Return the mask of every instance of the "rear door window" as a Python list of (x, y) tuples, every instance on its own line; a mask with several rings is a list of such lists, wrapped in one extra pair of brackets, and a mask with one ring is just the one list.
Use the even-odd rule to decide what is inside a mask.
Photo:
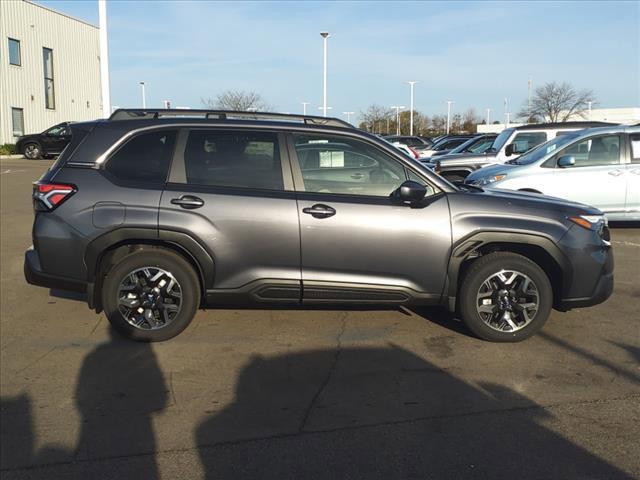
[(193, 130), (189, 132), (184, 153), (184, 163), (187, 183), (197, 185), (222, 186), (258, 189), (284, 190), (278, 133), (267, 132), (216, 130)]
[(173, 130), (162, 130), (136, 135), (117, 150), (108, 160), (106, 164), (106, 171), (120, 181), (129, 183), (162, 184), (166, 181), (168, 171), (174, 149), (177, 132)]

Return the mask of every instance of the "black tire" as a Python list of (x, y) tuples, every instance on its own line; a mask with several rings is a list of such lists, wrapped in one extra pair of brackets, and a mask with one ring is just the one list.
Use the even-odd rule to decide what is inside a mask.
[(36, 142), (30, 142), (25, 144), (23, 150), (23, 155), (28, 159), (33, 160), (42, 159), (42, 149), (40, 145)]
[[(459, 294), (459, 311), (463, 321), (474, 334), (485, 340), (496, 342), (516, 342), (521, 341), (535, 334), (544, 325), (548, 318), (553, 304), (553, 290), (548, 276), (536, 263), (521, 255), (509, 252), (496, 252), (484, 256), (473, 262), (465, 274), (461, 286)], [(486, 324), (478, 311), (478, 292), (485, 281), (491, 276), (500, 272), (502, 270), (511, 270), (519, 272), (527, 276), (535, 284), (538, 294), (538, 309), (530, 322), (520, 329), (513, 332), (499, 331)]]
[[(184, 330), (191, 322), (200, 303), (201, 294), (199, 281), (196, 273), (191, 265), (180, 255), (172, 251), (161, 248), (151, 247), (133, 252), (123, 258), (109, 270), (104, 280), (102, 288), (102, 303), (106, 316), (114, 328), (125, 336), (136, 341), (150, 342), (163, 341), (174, 337)], [(119, 309), (119, 299), (120, 285), (131, 272), (145, 267), (154, 268), (160, 268), (170, 273), (178, 283), (181, 291), (180, 306), (179, 311), (169, 323), (156, 329), (152, 329), (137, 327), (128, 322), (121, 313)]]

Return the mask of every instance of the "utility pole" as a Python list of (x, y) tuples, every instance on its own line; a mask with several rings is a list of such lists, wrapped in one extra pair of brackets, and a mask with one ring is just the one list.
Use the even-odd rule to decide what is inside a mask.
[(400, 125), (400, 110), (407, 108), (404, 106), (392, 106), (389, 108), (397, 110), (396, 111), (396, 120), (397, 126), (396, 131), (396, 135), (400, 135), (401, 134)]
[(327, 117), (327, 79), (328, 57), (328, 51), (327, 53), (328, 46), (328, 42), (329, 32), (320, 32), (320, 34), (323, 38), (323, 116)]
[(141, 86), (142, 104), (142, 108), (145, 109), (146, 109), (146, 101), (145, 82), (143, 81), (139, 82), (139, 83)]
[(108, 48), (107, 12), (106, 5), (106, 0), (98, 0), (99, 14), (99, 40), (100, 62), (101, 93), (102, 101), (102, 112), (104, 118), (108, 118), (111, 114), (110, 91), (109, 61)]
[(410, 135), (413, 136), (414, 128), (413, 129), (414, 123), (414, 85), (419, 82), (415, 81), (409, 81), (405, 83), (408, 83), (410, 86)]
[(449, 100), (447, 102), (447, 117), (446, 134), (449, 134), (450, 130), (450, 124), (451, 106), (454, 102)]
[(307, 105), (311, 104), (309, 103), (311, 102), (301, 102), (303, 106), (303, 115), (307, 116)]
[(354, 115), (355, 112), (351, 111), (349, 112), (343, 112), (343, 114), (347, 116), (347, 122), (350, 123), (351, 123), (351, 115)]

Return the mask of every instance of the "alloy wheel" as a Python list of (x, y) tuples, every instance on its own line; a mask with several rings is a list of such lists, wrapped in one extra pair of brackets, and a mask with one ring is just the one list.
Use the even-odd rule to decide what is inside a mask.
[(155, 330), (166, 327), (176, 318), (180, 311), (182, 303), (182, 290), (180, 284), (170, 272), (157, 267), (150, 266), (137, 269), (129, 273), (121, 280), (118, 290), (118, 310), (125, 320), (134, 327), (145, 330)]
[(495, 330), (508, 333), (518, 331), (525, 327), (534, 319), (539, 307), (540, 299), (538, 288), (531, 278), (520, 272), (513, 270), (502, 270), (486, 278), (478, 290), (476, 306), (479, 316), (486, 325)]
[(24, 155), (28, 158), (31, 159), (37, 159), (40, 155), (40, 150), (37, 144), (30, 144), (25, 147)]

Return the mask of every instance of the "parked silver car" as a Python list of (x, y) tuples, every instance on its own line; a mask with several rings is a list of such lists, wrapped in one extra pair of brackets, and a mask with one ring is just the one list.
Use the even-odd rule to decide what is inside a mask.
[(491, 189), (505, 189), (535, 192), (579, 202), (597, 207), (605, 213), (609, 220), (640, 220), (640, 124), (633, 126), (621, 126), (594, 128), (568, 133), (547, 142), (516, 159), (503, 164), (489, 166), (473, 172), (466, 178), (465, 183)]

